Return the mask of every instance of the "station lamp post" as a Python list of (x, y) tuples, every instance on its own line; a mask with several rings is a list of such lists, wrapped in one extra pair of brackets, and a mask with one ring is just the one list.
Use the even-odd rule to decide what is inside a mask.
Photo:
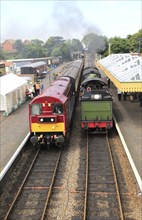
[(109, 45), (108, 49), (109, 53), (110, 56), (111, 52), (111, 43), (109, 41), (108, 45)]

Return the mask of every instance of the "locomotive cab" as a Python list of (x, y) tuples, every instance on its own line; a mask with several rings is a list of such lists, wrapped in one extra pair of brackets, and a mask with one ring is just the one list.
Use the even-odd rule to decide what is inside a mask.
[(48, 103), (35, 103), (31, 104), (30, 109), (30, 114), (31, 128), (30, 126), (31, 132), (35, 135), (31, 137), (31, 141), (33, 144), (37, 144), (37, 143), (49, 145), (52, 143), (53, 144), (55, 144), (59, 146), (63, 144), (64, 142), (64, 136), (66, 128), (65, 127), (65, 117), (64, 112), (65, 112), (64, 108), (65, 108), (64, 104), (57, 102), (52, 103), (46, 102)]
[(113, 127), (112, 110), (112, 97), (110, 93), (106, 91), (101, 90), (95, 91), (86, 92), (82, 95), (81, 100), (81, 128), (86, 129), (92, 132), (100, 133), (105, 132), (109, 129)]

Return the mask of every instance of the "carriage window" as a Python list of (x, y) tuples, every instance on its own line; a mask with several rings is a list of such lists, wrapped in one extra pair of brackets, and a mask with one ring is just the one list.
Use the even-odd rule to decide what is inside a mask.
[(53, 104), (52, 112), (56, 114), (63, 114), (63, 105), (59, 103), (55, 103), (57, 104)]
[(37, 115), (41, 114), (42, 107), (41, 104), (32, 104), (31, 109), (31, 114), (33, 115)]

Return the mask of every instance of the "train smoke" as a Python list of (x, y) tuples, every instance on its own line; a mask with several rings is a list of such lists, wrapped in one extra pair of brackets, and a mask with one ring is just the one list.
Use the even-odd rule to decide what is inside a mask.
[[(82, 12), (79, 6), (79, 2), (75, 1), (34, 1), (36, 2), (30, 1), (16, 1), (15, 5), (11, 3), (8, 4), (4, 3), (2, 12), (7, 11), (8, 17), (3, 13), (2, 31), (2, 35), (1, 37), (2, 41), (9, 39), (21, 39), (23, 40), (28, 39), (30, 40), (35, 39), (39, 39), (44, 41), (47, 41), (50, 36), (62, 36), (66, 40), (75, 38), (81, 41), (86, 34), (91, 33), (97, 34), (101, 34), (99, 28), (95, 25), (94, 21), (89, 22), (87, 18)], [(90, 11), (86, 11), (85, 14), (88, 15)], [(23, 19), (17, 19), (22, 16), (23, 14)], [(14, 16), (10, 13), (12, 9)], [(23, 7), (23, 11), (19, 10)], [(38, 11), (36, 10), (38, 5)]]
[[(93, 33), (97, 35), (100, 35), (101, 32), (97, 26), (93, 24), (88, 22), (87, 21), (84, 16), (76, 2), (56, 2), (54, 5), (52, 13), (52, 15), (54, 23), (54, 33), (56, 33), (55, 36), (61, 36), (66, 39), (71, 39), (75, 38), (80, 40), (81, 42), (83, 38), (86, 34)], [(97, 38), (97, 44), (96, 42), (97, 47), (103, 50), (105, 49), (105, 43), (103, 39), (101, 38)]]
[(99, 34), (100, 31), (99, 30), (95, 25), (89, 24), (86, 21), (83, 14), (75, 2), (56, 2), (53, 9), (52, 16), (55, 24), (54, 31), (56, 26), (56, 33), (68, 39), (77, 38), (79, 38), (81, 41), (83, 37), (83, 36), (88, 33), (92, 33)]

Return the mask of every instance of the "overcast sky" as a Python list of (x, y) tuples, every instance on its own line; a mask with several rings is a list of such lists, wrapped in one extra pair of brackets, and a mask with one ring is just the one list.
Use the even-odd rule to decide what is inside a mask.
[(109, 0), (94, 0), (90, 1), (84, 0), (72, 1), (64, 0), (60, 1), (50, 0), (23, 0), (25, 1), (19, 0), (14, 1), (12, 0), (1, 0), (1, 22), (1, 43), (6, 39), (23, 39), (21, 40), (30, 39), (39, 39), (45, 41), (51, 36), (61, 36), (66, 39), (71, 39), (76, 38), (82, 40), (83, 36), (88, 33), (94, 33), (107, 36), (108, 38), (116, 36), (125, 37), (130, 34), (133, 34), (137, 32), (142, 28), (142, 24), (141, 20), (142, 14), (142, 4), (141, 0)]

